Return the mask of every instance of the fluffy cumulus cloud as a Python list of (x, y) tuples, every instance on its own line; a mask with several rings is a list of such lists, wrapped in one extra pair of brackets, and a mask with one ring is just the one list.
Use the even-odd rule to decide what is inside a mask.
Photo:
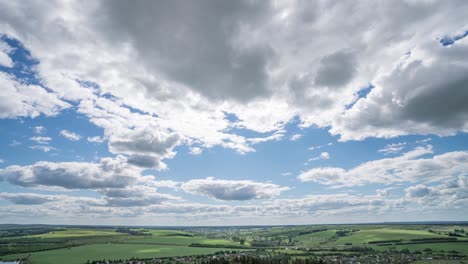
[(81, 189), (112, 188), (122, 188), (133, 184), (138, 178), (139, 172), (127, 163), (126, 157), (118, 156), (115, 158), (102, 158), (99, 163), (73, 162), (50, 162), (44, 161), (38, 162), (32, 165), (24, 166), (13, 165), (0, 170), (0, 175), (9, 183), (25, 187), (45, 186), (56, 187), (60, 187), (68, 189)]
[(428, 157), (426, 156), (433, 154), (432, 146), (429, 145), (424, 147), (418, 147), (397, 157), (368, 161), (348, 170), (336, 167), (323, 167), (313, 168), (307, 171), (301, 173), (298, 177), (299, 181), (307, 182), (311, 181), (326, 185), (337, 187), (355, 186), (373, 183), (388, 184), (401, 182), (434, 181), (440, 181), (454, 178), (465, 174), (468, 169), (467, 163), (468, 159), (468, 152), (462, 151), (449, 152)]
[(148, 128), (130, 130), (126, 132), (113, 134), (109, 139), (109, 151), (116, 154), (125, 154), (129, 155), (129, 163), (143, 167), (155, 167), (160, 168), (166, 166), (161, 161), (162, 158), (171, 158), (176, 154), (171, 150), (179, 143), (180, 137), (177, 133), (165, 133), (161, 131), (151, 129), (151, 127), (146, 127)]
[(232, 180), (226, 180), (216, 179), (212, 177), (209, 177), (205, 179), (196, 179), (187, 181), (181, 186), (184, 191), (193, 194), (205, 195), (220, 200), (237, 200), (268, 199), (280, 195), (281, 192), (289, 190), (289, 187), (283, 187), (275, 184), (269, 183), (256, 182), (248, 180), (242, 180), (238, 181)]
[[(379, 4), (365, 0), (352, 3), (286, 1), (259, 3), (244, 0), (234, 3), (205, 1), (188, 5), (180, 1), (157, 3), (146, 1), (132, 3), (108, 1), (84, 3), (78, 1), (22, 4), (2, 2), (0, 31), (21, 41), (40, 62), (37, 69), (47, 86), (60, 97), (72, 100), (92, 99), (94, 93), (74, 80), (85, 80), (98, 84), (101, 94), (110, 94), (126, 105), (157, 117), (160, 125), (202, 142), (205, 147), (220, 145), (245, 152), (252, 151), (244, 140), (232, 136), (226, 129), (238, 126), (261, 132), (275, 131), (283, 128), (286, 123), (298, 116), (304, 126), (317, 125), (331, 128), (331, 133), (340, 135), (343, 140), (371, 137), (390, 137), (411, 133), (434, 133), (444, 135), (466, 130), (465, 89), (467, 38), (459, 38), (444, 46), (439, 40), (447, 36), (454, 36), (465, 30), (468, 4), (460, 2), (406, 1)], [(359, 91), (370, 84), (375, 86), (366, 97), (360, 98)], [(8, 115), (12, 117), (29, 114), (24, 110)], [(237, 121), (228, 120), (226, 113), (236, 115)], [(197, 125), (192, 119), (197, 115)]]
[(463, 58), (468, 52), (468, 41), (464, 40), (447, 47), (443, 47), (437, 42), (426, 43), (422, 46), (411, 51), (411, 54), (387, 74), (375, 80), (376, 87), (367, 98), (359, 100), (353, 107), (337, 120), (336, 126), (332, 129), (333, 133), (342, 134), (344, 139), (359, 139), (370, 136), (389, 137), (405, 134), (421, 133), (425, 134), (434, 133), (441, 135), (449, 135), (459, 131), (467, 131), (468, 108), (464, 102), (468, 96), (466, 89), (468, 82), (466, 75), (468, 68), (468, 63)]

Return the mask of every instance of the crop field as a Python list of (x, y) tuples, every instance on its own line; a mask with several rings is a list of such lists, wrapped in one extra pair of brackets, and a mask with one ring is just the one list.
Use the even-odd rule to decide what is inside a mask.
[[(136, 258), (162, 258), (166, 257), (210, 255), (219, 252), (234, 252), (245, 251), (252, 255), (260, 256), (266, 252), (270, 255), (286, 255), (296, 258), (306, 258), (310, 256), (323, 256), (327, 257), (335, 255), (350, 256), (356, 255), (372, 258), (377, 254), (387, 257), (408, 255), (417, 260), (426, 260), (433, 256), (443, 261), (455, 258), (465, 259), (468, 254), (468, 233), (463, 229), (468, 226), (452, 225), (322, 225), (318, 226), (310, 226), (215, 228), (208, 227), (173, 229), (110, 227), (59, 227), (49, 226), (32, 227), (24, 226), (10, 227), (0, 231), (0, 260), (24, 259), (26, 264), (85, 263), (89, 260), (114, 260)], [(440, 263), (458, 263), (456, 262), (436, 262)]]
[(103, 230), (95, 229), (85, 229), (71, 228), (66, 230), (52, 231), (48, 233), (27, 236), (25, 237), (36, 238), (60, 238), (79, 237), (83, 237), (104, 236), (108, 236), (123, 235), (120, 233), (115, 232), (115, 229), (101, 229)]
[(420, 260), (412, 263), (410, 264), (465, 264), (468, 263), (464, 260)]
[[(110, 259), (114, 260), (123, 259), (128, 259), (134, 257), (146, 257), (144, 258), (159, 257), (181, 256), (198, 255), (211, 254), (221, 250), (216, 248), (200, 248), (184, 246), (168, 246), (152, 245), (130, 244), (93, 244), (69, 248), (44, 251), (32, 253), (28, 260), (34, 264), (50, 264), (57, 263), (82, 264), (89, 260)], [(25, 253), (18, 255), (10, 255), (4, 259), (15, 259), (25, 257)]]
[(442, 252), (440, 251), (446, 252), (455, 251), (468, 255), (468, 242), (456, 243), (446, 242), (448, 243), (436, 243), (418, 244), (398, 245), (394, 245), (395, 249), (402, 250), (400, 249), (406, 248), (410, 250), (416, 250), (423, 251), (428, 248), (436, 252)]
[(323, 231), (304, 235), (298, 236), (297, 239), (301, 245), (310, 246), (317, 246), (321, 244), (324, 244), (328, 242), (332, 239), (336, 232), (336, 230), (325, 230), (327, 231)]
[(162, 230), (152, 230), (148, 232), (152, 235), (142, 238), (128, 240), (128, 243), (140, 243), (157, 244), (180, 245), (200, 244), (211, 245), (232, 245), (239, 246), (240, 244), (235, 242), (224, 239), (210, 239), (203, 237), (197, 236), (192, 233), (180, 231)]
[(441, 238), (446, 236), (434, 234), (421, 230), (388, 229), (371, 229), (369, 230), (365, 230), (354, 232), (349, 235), (341, 237), (335, 241), (328, 243), (330, 245), (343, 245), (347, 243), (358, 244), (365, 244), (371, 242), (379, 241), (398, 240), (406, 240), (428, 238)]

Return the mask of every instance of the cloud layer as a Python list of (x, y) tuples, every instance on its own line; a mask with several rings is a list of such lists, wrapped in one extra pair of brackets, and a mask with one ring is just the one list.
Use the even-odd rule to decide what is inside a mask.
[[(59, 155), (51, 161), (32, 158), (30, 163), (5, 158), (6, 165), (0, 169), (0, 183), (22, 187), (18, 193), (0, 193), (7, 206), (0, 208), (0, 215), (57, 216), (111, 215), (117, 218), (139, 215), (151, 219), (180, 215), (202, 221), (208, 216), (252, 219), (253, 216), (269, 219), (291, 216), (314, 217), (326, 215), (340, 216), (348, 214), (373, 215), (416, 211), (420, 205), (438, 210), (467, 206), (468, 151), (462, 149), (438, 152), (424, 140), (416, 148), (409, 142), (391, 143), (373, 152), (385, 155), (348, 167), (334, 163), (340, 155), (331, 148), (309, 156), (307, 165), (324, 164), (299, 173), (297, 179), (283, 178), (276, 184), (253, 177), (242, 180), (227, 179), (223, 174), (186, 175), (187, 179), (160, 180), (158, 175), (171, 174), (170, 166), (180, 151), (197, 161), (223, 147), (250, 158), (268, 142), (300, 145), (310, 138), (307, 129), (322, 129), (342, 142), (425, 134), (447, 136), (468, 132), (468, 72), (467, 1), (421, 1), (403, 0), (388, 2), (364, 0), (334, 3), (327, 1), (178, 1), (70, 1), (0, 1), (0, 118), (22, 122), (35, 121), (28, 129), (35, 134), (25, 136), (36, 154)], [(59, 134), (66, 143), (104, 147), (105, 157), (82, 161), (59, 161), (68, 157), (54, 143)], [(45, 119), (67, 113), (81, 116), (98, 129), (89, 136), (82, 130), (65, 127), (55, 130), (39, 125)], [(365, 185), (377, 186), (377, 192), (354, 193), (350, 188)], [(77, 192), (84, 189), (94, 196), (80, 197), (56, 192)], [(273, 170), (294, 155), (281, 152), (281, 161), (267, 169)], [(297, 197), (288, 190), (307, 188), (307, 194)], [(323, 144), (318, 137), (315, 150), (341, 143)], [(183, 200), (196, 195), (201, 202)], [(301, 168), (282, 168), (281, 171), (297, 171)]]
[(356, 186), (375, 183), (386, 184), (399, 183), (397, 182), (438, 181), (447, 180), (465, 174), (468, 169), (468, 152), (462, 151), (449, 152), (429, 157), (424, 157), (433, 154), (433, 150), (431, 144), (424, 147), (418, 147), (397, 157), (370, 161), (363, 163), (356, 167), (347, 170), (339, 167), (323, 167), (313, 168), (307, 171), (301, 173), (298, 177), (299, 180), (305, 182), (313, 181), (325, 185), (329, 185), (337, 187), (345, 187)]

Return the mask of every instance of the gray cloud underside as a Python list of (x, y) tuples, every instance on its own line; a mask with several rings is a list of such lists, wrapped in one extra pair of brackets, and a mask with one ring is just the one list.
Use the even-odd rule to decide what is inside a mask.
[(209, 177), (205, 179), (194, 179), (184, 183), (181, 187), (184, 191), (192, 194), (205, 195), (220, 200), (239, 200), (264, 199), (271, 198), (280, 194), (282, 192), (291, 189), (287, 187), (282, 187), (275, 184), (257, 182), (246, 180), (241, 181), (231, 180), (222, 180)]
[[(389, 3), (358, 1), (353, 3), (303, 2), (261, 2), (242, 1), (230, 2), (204, 1), (188, 4), (182, 1), (139, 1), (133, 4), (122, 1), (83, 2), (13, 3), (5, 1), (1, 3), (2, 22), (0, 31), (19, 39), (40, 62), (36, 69), (52, 92), (47, 105), (41, 108), (33, 102), (18, 99), (16, 105), (4, 105), (4, 119), (24, 116), (51, 115), (69, 106), (59, 99), (79, 101), (90, 100), (97, 106), (92, 90), (81, 87), (75, 80), (80, 79), (99, 84), (99, 94), (111, 94), (122, 103), (149, 114), (148, 118), (158, 122), (160, 129), (173, 131), (198, 142), (204, 147), (219, 145), (243, 152), (254, 151), (246, 140), (226, 132), (230, 128), (238, 126), (260, 132), (278, 131), (297, 115), (305, 126), (331, 127), (330, 132), (341, 136), (342, 140), (359, 140), (369, 137), (391, 137), (415, 133), (447, 135), (467, 130), (466, 90), (468, 66), (465, 58), (468, 53), (467, 37), (443, 47), (437, 39), (466, 31), (468, 4), (463, 1), (393, 1)], [(376, 86), (365, 98), (357, 98), (357, 92), (371, 83)], [(232, 113), (239, 119), (235, 122), (227, 121), (225, 113)], [(15, 89), (13, 97), (21, 97), (21, 89)], [(139, 164), (158, 166), (156, 161)], [(102, 120), (95, 120), (96, 125), (105, 126)], [(345, 108), (356, 101), (350, 109)]]
[(68, 189), (86, 189), (109, 188), (122, 188), (133, 184), (137, 180), (139, 173), (131, 168), (126, 162), (125, 157), (119, 156), (115, 159), (109, 158), (103, 158), (100, 163), (61, 162), (57, 163), (43, 161), (27, 166), (9, 166), (4, 169), (0, 169), (0, 176), (9, 183), (25, 187), (48, 186), (62, 187)]

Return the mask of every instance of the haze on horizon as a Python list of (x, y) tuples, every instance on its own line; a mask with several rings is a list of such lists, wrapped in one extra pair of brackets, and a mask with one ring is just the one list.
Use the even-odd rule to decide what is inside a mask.
[(16, 1), (0, 0), (0, 223), (124, 225), (260, 225), (413, 221), (465, 221), (468, 211), (468, 1), (399, 0), (395, 1), (221, 1), (210, 0), (194, 1)]

